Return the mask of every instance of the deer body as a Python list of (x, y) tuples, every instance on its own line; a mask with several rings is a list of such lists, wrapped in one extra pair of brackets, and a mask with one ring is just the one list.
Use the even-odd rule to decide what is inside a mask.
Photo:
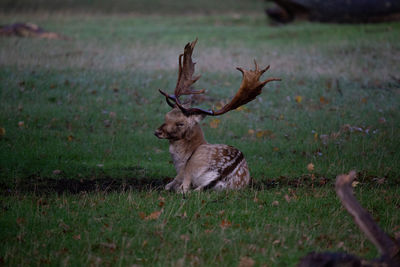
[(193, 77), (195, 65), (192, 60), (192, 54), (197, 40), (185, 46), (184, 53), (179, 56), (179, 68), (178, 79), (174, 94), (170, 95), (160, 90), (168, 103), (173, 109), (165, 115), (165, 123), (156, 130), (155, 135), (161, 139), (168, 139), (170, 143), (169, 149), (177, 172), (175, 179), (165, 186), (167, 190), (173, 190), (186, 193), (192, 186), (195, 190), (210, 189), (218, 190), (229, 189), (239, 189), (245, 187), (250, 181), (250, 176), (247, 164), (242, 153), (237, 149), (231, 146), (219, 144), (215, 145), (207, 143), (200, 127), (199, 122), (206, 116), (218, 116), (235, 109), (253, 100), (260, 94), (262, 89), (268, 82), (281, 80), (277, 78), (271, 78), (264, 81), (259, 80), (262, 74), (269, 69), (269, 66), (263, 69), (259, 68), (255, 61), (255, 70), (245, 70), (241, 68), (237, 68), (243, 75), (242, 82), (237, 92), (230, 102), (217, 111), (197, 108), (189, 108), (180, 101), (179, 97), (183, 95), (190, 95), (204, 93), (204, 90), (194, 92), (191, 87), (201, 76)]
[(166, 115), (165, 123), (154, 133), (159, 138), (169, 139), (170, 144), (169, 149), (177, 174), (174, 180), (166, 186), (166, 190), (173, 190), (185, 192), (192, 186), (195, 190), (210, 189), (216, 190), (233, 189), (239, 189), (245, 187), (250, 181), (250, 177), (248, 167), (243, 155), (239, 150), (231, 146), (220, 144), (210, 144), (206, 142), (198, 121), (202, 117), (195, 119), (186, 117), (179, 109), (175, 108)]

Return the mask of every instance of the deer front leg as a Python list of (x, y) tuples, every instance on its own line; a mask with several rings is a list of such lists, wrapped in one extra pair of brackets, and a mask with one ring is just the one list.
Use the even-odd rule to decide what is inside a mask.
[(178, 182), (174, 179), (173, 181), (169, 183), (165, 186), (165, 190), (169, 191), (173, 190), (177, 190), (176, 189), (178, 185)]
[(193, 174), (191, 169), (186, 166), (181, 172), (179, 176), (180, 180), (180, 184), (177, 189), (176, 191), (179, 193), (183, 193), (184, 194), (188, 192), (190, 188)]
[(184, 177), (184, 178), (182, 182), (177, 191), (177, 192), (185, 194), (189, 191), (191, 184), (191, 178), (190, 174), (186, 174)]
[(169, 183), (165, 186), (165, 190), (171, 191), (172, 190), (177, 191), (181, 185), (183, 180), (183, 176), (178, 173), (178, 174), (174, 179), (173, 181)]

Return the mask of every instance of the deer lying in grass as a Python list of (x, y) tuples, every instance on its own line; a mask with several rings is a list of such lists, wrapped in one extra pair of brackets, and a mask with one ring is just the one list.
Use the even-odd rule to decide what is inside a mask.
[(340, 253), (331, 253), (327, 252), (323, 253), (310, 253), (300, 261), (298, 267), (347, 266), (386, 266), (391, 267), (400, 266), (400, 240), (392, 240), (376, 223), (371, 216), (358, 202), (353, 194), (352, 183), (356, 175), (355, 171), (351, 171), (348, 175), (339, 175), (336, 180), (336, 192), (346, 210), (351, 214), (356, 224), (372, 243), (374, 244), (381, 254), (381, 258), (372, 261), (360, 259), (357, 257), (352, 255)]
[(248, 167), (243, 155), (239, 150), (231, 146), (220, 144), (208, 144), (205, 139), (199, 123), (205, 116), (218, 116), (235, 109), (253, 100), (260, 94), (263, 87), (270, 81), (281, 80), (276, 78), (271, 78), (264, 81), (259, 80), (262, 74), (269, 69), (269, 66), (264, 69), (260, 69), (255, 61), (255, 70), (245, 70), (241, 68), (237, 68), (243, 75), (242, 83), (238, 91), (231, 101), (219, 110), (205, 110), (198, 108), (190, 108), (183, 104), (179, 98), (184, 95), (202, 94), (205, 90), (193, 91), (191, 87), (201, 76), (193, 77), (195, 64), (192, 60), (192, 53), (198, 39), (185, 46), (184, 53), (179, 56), (179, 73), (176, 87), (173, 96), (159, 90), (166, 98), (167, 102), (173, 109), (165, 115), (165, 122), (154, 132), (159, 139), (168, 139), (170, 144), (169, 149), (177, 174), (174, 180), (166, 185), (165, 189), (186, 193), (192, 186), (195, 190), (210, 189), (218, 190), (229, 189), (239, 189), (248, 185), (250, 178)]

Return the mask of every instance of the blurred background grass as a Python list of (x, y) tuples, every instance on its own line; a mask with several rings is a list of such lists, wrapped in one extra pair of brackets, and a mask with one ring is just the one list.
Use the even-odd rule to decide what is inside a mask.
[[(329, 24), (298, 22), (284, 26), (271, 26), (264, 14), (264, 1), (231, 1), (176, 1), (172, 2), (144, 1), (61, 1), (3, 1), (0, 6), (4, 13), (0, 18), (1, 25), (19, 21), (36, 23), (46, 29), (66, 35), (70, 40), (51, 40), (12, 37), (0, 39), (1, 126), (7, 132), (0, 142), (1, 176), (7, 180), (22, 179), (33, 176), (54, 177), (53, 170), (61, 170), (61, 177), (156, 177), (174, 176), (174, 168), (169, 164), (168, 143), (153, 137), (153, 131), (162, 123), (164, 114), (169, 108), (157, 91), (158, 87), (171, 91), (176, 81), (177, 58), (186, 42), (199, 38), (195, 53), (197, 73), (202, 75), (197, 87), (207, 89), (209, 98), (202, 106), (210, 107), (230, 98), (240, 82), (240, 75), (234, 67), (252, 67), (253, 58), (263, 65), (272, 65), (268, 75), (281, 77), (283, 82), (270, 84), (259, 98), (241, 111), (236, 111), (221, 117), (217, 129), (210, 127), (210, 117), (202, 123), (208, 142), (233, 144), (245, 153), (252, 175), (256, 179), (284, 177), (295, 178), (310, 174), (304, 166), (313, 161), (319, 176), (332, 178), (355, 167), (368, 178), (387, 177), (394, 182), (400, 171), (399, 134), (399, 88), (400, 28), (398, 22), (374, 24)], [(150, 14), (145, 10), (158, 11)], [(173, 6), (180, 6), (179, 12)]]
[(144, 1), (146, 0), (118, 0), (114, 1), (102, 0), (70, 0), (66, 1), (60, 0), (20, 0), (16, 1), (10, 0), (4, 0), (0, 2), (0, 11), (7, 12), (19, 12), (23, 11), (28, 12), (61, 12), (104, 13), (128, 13), (166, 15), (212, 14), (231, 13), (238, 13), (242, 14), (251, 13), (258, 13), (262, 12), (266, 4), (261, 0), (244, 0), (246, 1), (232, 0), (215, 1), (211, 0), (195, 1), (176, 0), (172, 1), (152, 0)]

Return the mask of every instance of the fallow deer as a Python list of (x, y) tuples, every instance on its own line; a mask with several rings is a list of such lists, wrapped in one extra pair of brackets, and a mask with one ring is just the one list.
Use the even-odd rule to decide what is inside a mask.
[(346, 175), (339, 175), (336, 180), (336, 192), (346, 210), (351, 214), (355, 222), (360, 229), (375, 246), (382, 256), (378, 259), (372, 260), (364, 260), (352, 255), (341, 253), (332, 253), (328, 252), (318, 253), (312, 252), (302, 259), (298, 266), (301, 267), (320, 267), (357, 266), (373, 266), (400, 267), (400, 240), (392, 240), (376, 223), (371, 216), (359, 203), (353, 194), (352, 183), (356, 175), (356, 171), (352, 171)]
[(262, 74), (268, 70), (269, 66), (263, 69), (259, 68), (255, 61), (255, 70), (248, 70), (237, 68), (243, 75), (241, 85), (236, 94), (230, 102), (217, 111), (188, 107), (179, 99), (183, 95), (191, 95), (204, 93), (204, 90), (196, 91), (192, 90), (192, 86), (201, 76), (193, 77), (195, 64), (192, 60), (192, 55), (197, 39), (185, 46), (184, 53), (179, 56), (179, 70), (177, 83), (173, 95), (168, 94), (159, 89), (160, 93), (166, 97), (166, 101), (173, 109), (166, 114), (164, 123), (154, 132), (158, 138), (169, 140), (169, 149), (177, 174), (174, 180), (166, 185), (165, 190), (173, 190), (184, 193), (188, 191), (191, 187), (197, 190), (214, 189), (212, 190), (237, 189), (245, 187), (250, 182), (250, 176), (247, 164), (242, 153), (234, 147), (222, 144), (209, 144), (205, 139), (199, 123), (205, 116), (218, 116), (235, 109), (253, 100), (261, 93), (262, 89), (268, 82), (281, 80), (277, 78), (270, 78), (264, 81), (259, 80)]

